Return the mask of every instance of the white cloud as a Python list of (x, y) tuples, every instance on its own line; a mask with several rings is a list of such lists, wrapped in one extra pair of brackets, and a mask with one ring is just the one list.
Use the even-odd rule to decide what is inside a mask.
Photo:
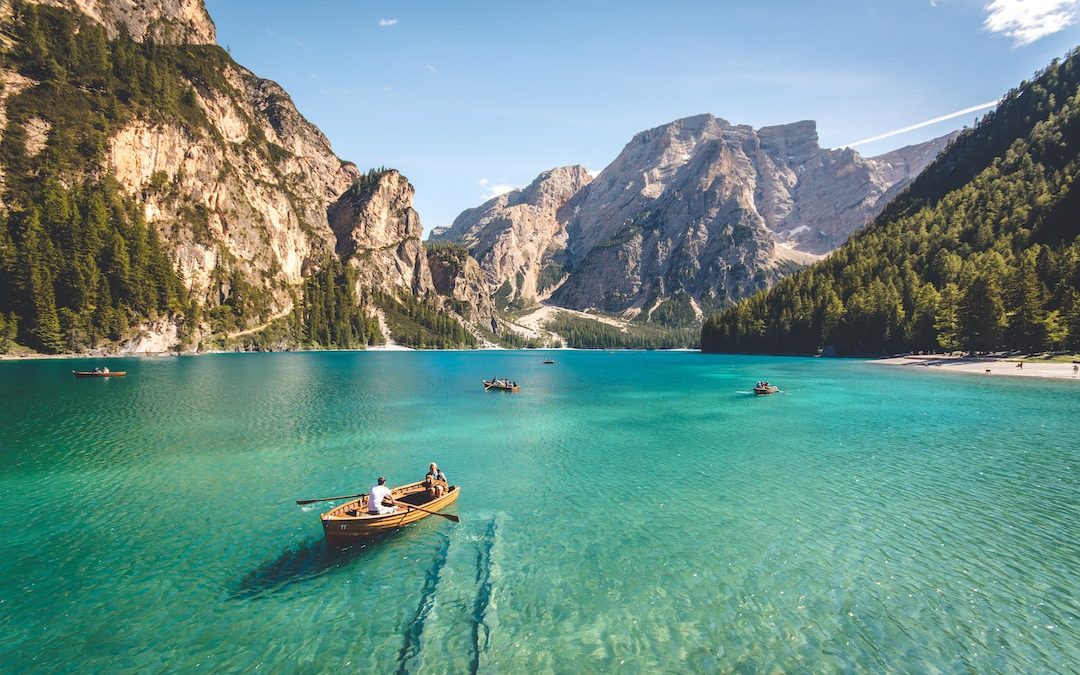
[(1016, 47), (1034, 42), (1043, 37), (1060, 31), (1076, 22), (1080, 9), (1080, 0), (994, 0), (984, 7), (989, 12), (983, 27), (991, 32), (1003, 34), (1013, 39)]
[(852, 147), (877, 141), (932, 125), (944, 121), (992, 107), (997, 105), (998, 101), (997, 100), (973, 106), (954, 112), (901, 128), (890, 131), (874, 136), (840, 146), (841, 147)]
[(425, 64), (427, 69), (431, 72), (437, 74), (439, 72), (433, 65), (429, 64)]
[(482, 178), (478, 181), (478, 185), (486, 191), (482, 198), (488, 200), (516, 189), (515, 185), (500, 183), (494, 183), (490, 180), (486, 178)]
[(377, 23), (381, 27), (386, 27), (393, 26), (398, 24), (399, 20), (395, 18), (380, 18)]

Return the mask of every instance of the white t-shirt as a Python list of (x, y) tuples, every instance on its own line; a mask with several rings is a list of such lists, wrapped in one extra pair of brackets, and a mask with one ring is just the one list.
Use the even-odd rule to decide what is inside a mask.
[(384, 485), (375, 485), (370, 489), (369, 506), (369, 513), (375, 514), (380, 513), (380, 508), (384, 500), (392, 494), (392, 490)]

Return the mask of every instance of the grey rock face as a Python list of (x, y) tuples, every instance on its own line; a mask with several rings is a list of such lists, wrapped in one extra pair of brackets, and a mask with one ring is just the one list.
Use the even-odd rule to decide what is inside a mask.
[(358, 268), (361, 286), (391, 292), (403, 288), (422, 298), (432, 292), (434, 288), (421, 238), (423, 228), (419, 216), (413, 207), (414, 187), (397, 170), (388, 170), (360, 177), (328, 210), (329, 224), (336, 238), (335, 252), (343, 259), (348, 260)]
[[(945, 147), (948, 137), (867, 159), (850, 149), (821, 149), (813, 120), (755, 129), (704, 114), (679, 120), (637, 134), (609, 166), (555, 209), (540, 210), (529, 189), (501, 197), (463, 213), (441, 237), (455, 239), (470, 247), (501, 297), (540, 298), (537, 268), (550, 270), (542, 277), (562, 276), (549, 301), (573, 309), (595, 309), (667, 321), (682, 321), (718, 308), (775, 282), (779, 277), (835, 248), (872, 218)], [(530, 231), (542, 230), (546, 234), (523, 245), (514, 209), (537, 214)]]
[(202, 0), (28, 0), (36, 3), (56, 6), (86, 14), (105, 26), (110, 37), (115, 38), (123, 25), (131, 39), (142, 42), (148, 38), (160, 43), (183, 44), (216, 44), (216, 29)]
[(452, 247), (433, 247), (427, 251), (427, 259), (435, 289), (466, 322), (497, 332), (499, 324), (491, 289), (485, 276), (476, 260), (462, 248)]
[(570, 166), (550, 170), (539, 175), (528, 187), (495, 197), (479, 207), (465, 211), (457, 217), (449, 229), (431, 232), (431, 239), (461, 242), (479, 262), (499, 301), (504, 305), (516, 302), (529, 303), (541, 296), (562, 277), (558, 259), (566, 244), (565, 224), (571, 213), (564, 209), (568, 200), (591, 180), (588, 172), (582, 166)]

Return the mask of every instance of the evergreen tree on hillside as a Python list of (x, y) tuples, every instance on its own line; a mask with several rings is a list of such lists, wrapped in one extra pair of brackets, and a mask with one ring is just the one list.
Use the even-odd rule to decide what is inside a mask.
[(985, 352), (994, 350), (1001, 347), (1004, 311), (1001, 295), (996, 279), (988, 274), (980, 274), (963, 292), (958, 308), (957, 315), (960, 346), (967, 351), (976, 352)]

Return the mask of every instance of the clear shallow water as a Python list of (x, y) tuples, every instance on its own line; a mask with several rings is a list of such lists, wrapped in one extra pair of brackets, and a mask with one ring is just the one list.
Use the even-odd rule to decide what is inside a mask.
[[(1075, 672), (1080, 666), (1080, 388), (1077, 383), (957, 376), (834, 360), (713, 356), (691, 353), (559, 352), (554, 366), (541, 365), (545, 352), (238, 354), (107, 363), (130, 374), (122, 380), (74, 380), (69, 370), (100, 364), (92, 361), (0, 362), (0, 671), (196, 671), (580, 672), (627, 671)], [(462, 489), (459, 526), (435, 516), (372, 545), (328, 553), (317, 516), (326, 505), (296, 506), (294, 500), (365, 491), (381, 472), (395, 484), (419, 479), (434, 459)], [(514, 377), (524, 388), (518, 395), (482, 391), (482, 377)], [(762, 377), (782, 386), (783, 394), (754, 398), (749, 388)]]

